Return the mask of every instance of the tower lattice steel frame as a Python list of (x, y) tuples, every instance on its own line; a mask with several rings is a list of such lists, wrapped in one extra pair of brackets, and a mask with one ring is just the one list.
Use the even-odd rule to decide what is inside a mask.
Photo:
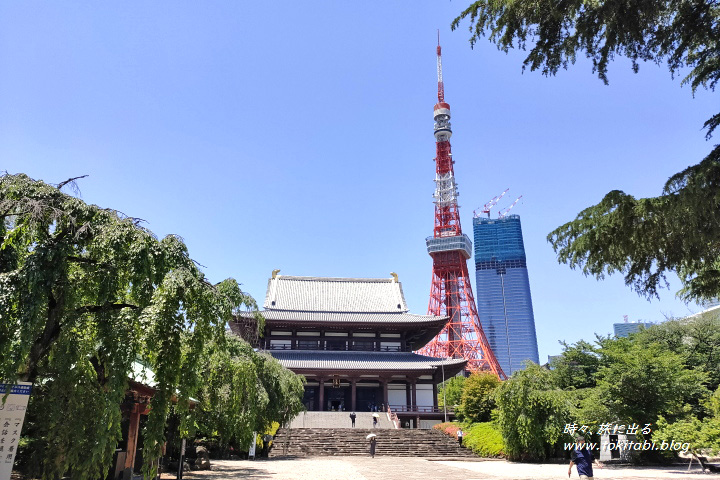
[(506, 377), (488, 343), (479, 320), (466, 261), (471, 257), (472, 244), (468, 236), (462, 233), (457, 201), (458, 192), (455, 181), (451, 148), (449, 140), (452, 134), (450, 120), (450, 105), (445, 102), (442, 74), (441, 48), (438, 41), (437, 52), (438, 102), (434, 107), (434, 133), (436, 140), (436, 187), (434, 195), (435, 215), (433, 236), (426, 239), (428, 251), (433, 260), (432, 283), (428, 311), (428, 315), (449, 316), (448, 323), (438, 335), (418, 353), (435, 357), (468, 359), (468, 371), (484, 370), (492, 372), (502, 379)]

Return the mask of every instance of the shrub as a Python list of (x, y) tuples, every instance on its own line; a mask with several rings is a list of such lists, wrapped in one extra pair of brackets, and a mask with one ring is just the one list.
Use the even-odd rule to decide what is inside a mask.
[(456, 439), (457, 431), (460, 427), (458, 423), (454, 422), (446, 422), (434, 425), (433, 428), (440, 431), (445, 434)]
[(500, 432), (496, 425), (492, 422), (484, 422), (480, 423), (472, 424), (465, 433), (463, 441), (464, 445), (472, 450), (476, 454), (483, 457), (500, 457), (504, 456), (504, 450), (505, 446)]
[[(464, 429), (463, 444), (470, 449), (476, 454), (483, 457), (503, 457), (505, 447), (503, 442), (501, 433), (495, 424), (491, 422), (471, 424)], [(451, 438), (456, 439), (458, 429), (462, 426), (457, 422), (447, 422), (445, 423), (436, 424), (433, 428), (440, 431)]]

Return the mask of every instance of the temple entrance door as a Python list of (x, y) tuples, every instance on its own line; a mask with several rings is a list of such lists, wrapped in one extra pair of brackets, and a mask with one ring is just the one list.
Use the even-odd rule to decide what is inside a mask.
[(318, 402), (317, 396), (319, 387), (309, 386), (305, 386), (304, 394), (303, 399), (303, 403), (308, 411), (313, 411), (317, 410), (317, 400)]
[(350, 386), (343, 385), (339, 387), (326, 388), (325, 393), (326, 411), (344, 411), (351, 407), (351, 391)]
[(357, 411), (380, 411), (383, 397), (382, 388), (378, 387), (357, 386)]

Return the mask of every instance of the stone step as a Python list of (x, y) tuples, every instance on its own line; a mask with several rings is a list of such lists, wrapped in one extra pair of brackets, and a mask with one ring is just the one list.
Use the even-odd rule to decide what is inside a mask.
[(270, 453), (270, 457), (287, 456), (361, 455), (369, 455), (369, 442), (365, 437), (372, 432), (377, 436), (376, 455), (415, 456), (470, 457), (476, 456), (469, 450), (459, 446), (455, 440), (435, 430), (394, 429), (298, 428), (296, 429), (280, 429), (277, 433)]
[[(351, 412), (347, 411), (339, 412), (321, 412), (308, 411), (300, 413), (288, 423), (287, 427), (292, 429), (307, 428), (351, 428), (351, 421), (349, 416)], [(373, 428), (373, 415), (376, 414), (378, 419), (377, 428), (388, 429), (394, 429), (394, 425), (388, 419), (386, 412), (356, 412), (356, 428)]]

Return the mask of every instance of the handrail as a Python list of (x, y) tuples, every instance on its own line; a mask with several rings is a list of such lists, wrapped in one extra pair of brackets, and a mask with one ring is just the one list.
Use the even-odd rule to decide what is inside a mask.
[[(389, 405), (388, 408), (393, 410), (397, 412), (405, 412), (428, 413), (442, 413), (446, 410), (440, 407), (421, 406), (413, 405)], [(448, 413), (454, 413), (453, 409), (448, 408)]]
[(390, 405), (389, 406), (388, 404), (387, 409), (388, 420), (390, 420), (393, 424), (396, 430), (400, 428), (400, 421), (396, 413), (391, 410)]
[(401, 346), (389, 346), (373, 347), (369, 348), (365, 346), (358, 348), (358, 344), (351, 347), (346, 346), (342, 348), (328, 348), (327, 344), (322, 347), (316, 345), (306, 346), (305, 345), (301, 346), (299, 345), (294, 348), (290, 345), (283, 344), (279, 345), (268, 345), (266, 350), (303, 350), (326, 351), (353, 351), (364, 352), (368, 351), (383, 352), (401, 352), (403, 351)]

